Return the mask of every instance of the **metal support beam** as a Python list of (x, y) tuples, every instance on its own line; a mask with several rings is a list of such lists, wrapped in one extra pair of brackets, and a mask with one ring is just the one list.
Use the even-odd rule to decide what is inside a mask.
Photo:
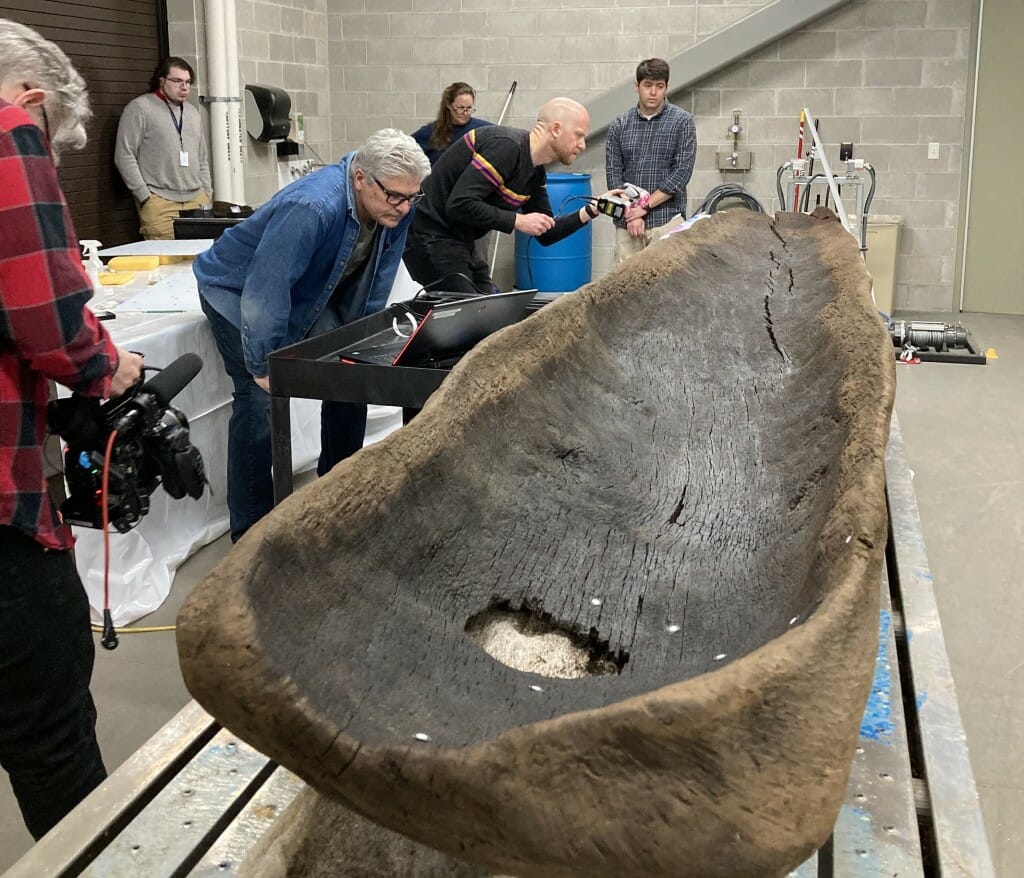
[[(845, 4), (851, 0), (776, 0), (756, 12), (715, 33), (668, 60), (671, 67), (670, 96), (708, 77), (713, 73), (742, 59), (759, 48), (797, 29)], [(605, 131), (613, 119), (636, 101), (635, 83), (629, 82), (614, 88), (590, 102), (587, 106), (591, 119), (590, 138)]]

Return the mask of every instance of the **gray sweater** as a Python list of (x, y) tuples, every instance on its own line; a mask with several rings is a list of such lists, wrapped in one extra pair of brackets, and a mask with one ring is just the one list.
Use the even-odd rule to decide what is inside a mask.
[[(120, 119), (116, 138), (115, 163), (124, 181), (137, 201), (141, 203), (154, 194), (173, 201), (184, 202), (197, 197), (204, 191), (212, 196), (212, 189), (207, 150), (199, 111), (187, 101), (182, 105), (184, 109), (180, 142), (177, 127), (180, 109), (168, 104), (154, 93), (148, 93), (133, 100), (126, 106)], [(188, 167), (181, 167), (179, 154), (183, 147), (188, 154)]]

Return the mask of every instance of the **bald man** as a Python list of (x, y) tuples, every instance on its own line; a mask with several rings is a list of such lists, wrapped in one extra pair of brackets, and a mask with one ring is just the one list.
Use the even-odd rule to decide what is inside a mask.
[[(568, 167), (585, 148), (590, 121), (588, 112), (580, 103), (567, 98), (553, 98), (542, 107), (531, 131), (495, 125), (470, 131), (441, 154), (423, 185), (425, 197), (417, 209), (403, 254), (406, 266), (416, 283), (440, 289), (485, 294), (496, 291), (486, 261), (474, 252), (474, 243), (493, 229), (508, 233), (515, 230), (536, 238), (541, 245), (548, 246), (579, 230), (599, 214), (593, 204), (584, 204), (555, 219), (547, 196), (545, 165), (557, 161)], [(618, 189), (604, 195), (619, 195)]]

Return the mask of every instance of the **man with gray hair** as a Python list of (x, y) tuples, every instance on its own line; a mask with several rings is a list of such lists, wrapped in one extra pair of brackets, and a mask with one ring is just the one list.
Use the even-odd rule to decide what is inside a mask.
[(73, 540), (69, 527), (58, 519), (44, 480), (44, 452), (49, 379), (88, 397), (120, 395), (141, 377), (142, 357), (118, 348), (85, 305), (92, 294), (92, 284), (82, 267), (77, 240), (54, 167), (58, 149), (84, 146), (89, 107), (85, 84), (61, 49), (26, 26), (0, 18), (0, 567), (3, 571), (0, 601), (0, 763), (8, 773), (28, 830), (38, 840), (107, 776), (95, 734), (96, 711), (89, 689), (94, 657), (88, 602), (71, 553)]
[[(203, 309), (210, 322), (222, 359), (235, 388), (228, 438), (228, 502), (232, 540), (236, 540), (273, 506), (267, 355), (273, 351), (383, 309), (395, 279), (415, 205), (423, 197), (419, 187), (431, 168), (425, 154), (411, 137), (395, 129), (382, 129), (338, 162), (290, 184), (243, 222), (229, 229), (193, 263)], [(321, 450), (318, 475), (362, 447), (366, 420), (366, 406), (324, 401), (321, 411)]]

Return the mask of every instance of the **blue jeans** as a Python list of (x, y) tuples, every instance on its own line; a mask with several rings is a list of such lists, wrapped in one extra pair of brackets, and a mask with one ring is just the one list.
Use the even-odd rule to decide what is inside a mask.
[(87, 598), (70, 551), (46, 551), (38, 542), (11, 526), (0, 526), (0, 563), (4, 572), (0, 595), (0, 764), (8, 773), (27, 828), (36, 840), (43, 836), (107, 776), (95, 734), (96, 710), (89, 689), (94, 660), (94, 649)]
[[(229, 511), (231, 539), (235, 542), (274, 506), (270, 414), (270, 396), (257, 385), (245, 366), (240, 331), (201, 297), (201, 306), (211, 325), (212, 332), (226, 370), (233, 383), (233, 400), (228, 432), (227, 479), (227, 502)], [(321, 407), (321, 452), (317, 469), (318, 475), (324, 475), (339, 461), (352, 455), (362, 447), (366, 422), (366, 405), (324, 401)]]

